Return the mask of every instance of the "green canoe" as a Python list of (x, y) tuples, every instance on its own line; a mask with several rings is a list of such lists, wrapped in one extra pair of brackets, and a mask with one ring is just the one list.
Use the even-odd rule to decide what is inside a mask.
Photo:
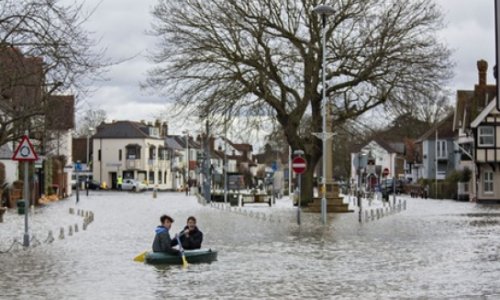
[[(184, 252), (186, 259), (188, 263), (209, 263), (213, 261), (217, 260), (217, 251), (210, 249), (199, 249), (195, 250), (185, 250)], [(148, 252), (145, 257), (145, 262), (149, 264), (163, 264), (182, 265), (182, 259), (180, 255), (176, 255), (160, 252)]]

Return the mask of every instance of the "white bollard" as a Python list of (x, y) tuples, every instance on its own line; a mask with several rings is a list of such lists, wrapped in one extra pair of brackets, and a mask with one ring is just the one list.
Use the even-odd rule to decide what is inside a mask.
[(68, 236), (72, 236), (73, 234), (73, 229), (71, 225), (70, 225), (68, 229)]
[(74, 226), (74, 232), (77, 233), (78, 231), (78, 226), (76, 223)]
[(60, 229), (59, 239), (64, 239), (64, 229), (62, 226)]

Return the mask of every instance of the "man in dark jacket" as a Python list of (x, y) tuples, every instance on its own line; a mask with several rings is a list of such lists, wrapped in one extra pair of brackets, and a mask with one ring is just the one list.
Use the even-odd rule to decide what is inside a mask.
[[(184, 234), (179, 237), (183, 249), (188, 250), (199, 249), (201, 248), (201, 244), (203, 240), (203, 233), (197, 228), (196, 223), (196, 217), (190, 216), (187, 220), (187, 224), (184, 229)], [(171, 246), (174, 246), (178, 244), (177, 240), (175, 238), (172, 242)]]
[(169, 234), (169, 231), (174, 220), (170, 216), (166, 215), (163, 215), (160, 217), (161, 225), (157, 227), (155, 231), (156, 233), (152, 246), (153, 252), (164, 252), (172, 254), (179, 254), (179, 250), (173, 249), (171, 245), (172, 241)]

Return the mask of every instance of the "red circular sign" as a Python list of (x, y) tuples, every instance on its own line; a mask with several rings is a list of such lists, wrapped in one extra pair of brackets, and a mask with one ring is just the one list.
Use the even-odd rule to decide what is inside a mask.
[(306, 160), (302, 157), (298, 156), (299, 157), (295, 157), (292, 161), (292, 168), (295, 173), (300, 174), (304, 173), (305, 172), (307, 168), (307, 164)]
[(390, 173), (388, 168), (384, 168), (383, 173), (382, 172), (383, 176), (388, 176), (389, 174)]

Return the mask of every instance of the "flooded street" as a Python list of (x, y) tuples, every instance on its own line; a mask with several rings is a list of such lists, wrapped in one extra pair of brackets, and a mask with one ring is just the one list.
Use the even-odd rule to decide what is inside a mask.
[[(55, 241), (26, 250), (21, 249), (0, 255), (0, 299), (160, 299), (170, 298), (215, 299), (318, 299), (341, 298), (345, 299), (404, 298), (471, 298), (478, 297), (496, 299), (500, 298), (500, 208), (450, 201), (441, 201), (407, 198), (407, 210), (369, 223), (358, 224), (357, 214), (331, 215), (327, 227), (321, 224), (319, 214), (304, 214), (300, 228), (296, 223), (296, 210), (284, 200), (278, 200), (278, 206), (270, 208), (266, 205), (245, 205), (246, 214), (200, 205), (194, 197), (187, 197), (179, 193), (159, 193), (158, 198), (153, 199), (151, 192), (137, 194), (122, 192), (91, 192), (90, 197), (82, 196), (77, 206), (72, 198), (38, 209), (33, 222), (33, 230), (40, 241), (45, 238), (49, 229), (54, 231)], [(167, 213), (175, 219), (172, 232), (179, 232), (190, 215), (197, 216), (199, 229), (204, 233), (204, 246), (218, 251), (218, 261), (211, 264), (189, 265), (186, 270), (179, 266), (166, 266), (160, 267), (134, 262), (132, 258), (142, 251), (150, 249), (154, 235), (154, 229), (162, 213)], [(82, 218), (68, 213), (70, 207), (94, 212), (96, 220), (85, 230), (58, 240), (58, 228), (79, 222), (80, 227)], [(10, 246), (12, 238), (6, 231), (17, 216), (12, 209), (0, 225), (1, 251)], [(23, 226), (18, 232), (21, 241)]]

